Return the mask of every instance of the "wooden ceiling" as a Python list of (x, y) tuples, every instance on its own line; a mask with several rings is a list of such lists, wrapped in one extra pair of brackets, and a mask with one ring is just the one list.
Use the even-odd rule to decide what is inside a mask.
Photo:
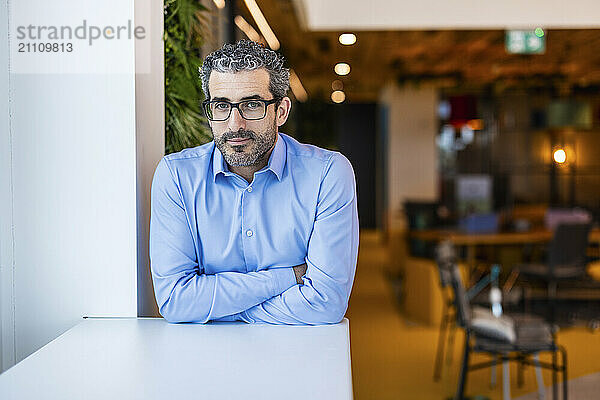
[[(257, 0), (259, 5), (281, 44), (281, 50), (288, 60), (289, 66), (297, 72), (310, 97), (326, 100), (330, 97), (332, 81), (339, 79), (343, 82), (348, 102), (375, 101), (383, 84), (394, 79), (400, 83), (431, 84), (447, 88), (492, 88), (500, 91), (512, 87), (545, 87), (568, 91), (574, 87), (591, 88), (600, 87), (600, 30), (551, 30), (546, 33), (546, 53), (539, 55), (520, 55), (508, 54), (505, 49), (505, 32), (500, 30), (462, 31), (356, 31), (357, 43), (351, 46), (343, 46), (338, 41), (339, 32), (310, 32), (302, 31), (291, 0)], [(339, 78), (332, 68), (339, 62), (348, 62), (352, 67), (349, 75)], [(254, 22), (242, 0), (238, 0), (238, 11), (256, 28)]]

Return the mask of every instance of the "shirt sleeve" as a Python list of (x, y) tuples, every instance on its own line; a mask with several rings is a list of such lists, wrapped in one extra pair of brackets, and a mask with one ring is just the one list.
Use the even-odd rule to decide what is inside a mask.
[(356, 192), (356, 182), (351, 164), (341, 153), (334, 153), (327, 166), (322, 179), (318, 198), (316, 215), (312, 232), (309, 240), (306, 259), (307, 269), (302, 285), (295, 285), (283, 293), (245, 311), (240, 314), (240, 319), (250, 323), (259, 322), (275, 324), (322, 324), (339, 322), (345, 314), (354, 278), (358, 253), (359, 231)]
[(150, 252), (151, 270), (155, 294), (160, 313), (168, 322), (206, 322), (210, 320), (235, 320), (241, 311), (261, 303), (297, 284), (292, 266), (276, 267), (261, 271), (244, 273), (234, 272), (225, 272), (212, 275), (200, 273), (193, 239), (180, 189), (167, 161), (164, 157), (157, 167), (154, 175), (151, 192)]

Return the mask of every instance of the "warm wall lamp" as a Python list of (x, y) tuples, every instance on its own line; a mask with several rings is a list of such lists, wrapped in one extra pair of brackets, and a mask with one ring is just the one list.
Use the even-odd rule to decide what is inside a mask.
[(553, 153), (553, 159), (557, 164), (561, 164), (565, 163), (567, 159), (567, 155), (565, 150), (561, 148), (557, 148)]

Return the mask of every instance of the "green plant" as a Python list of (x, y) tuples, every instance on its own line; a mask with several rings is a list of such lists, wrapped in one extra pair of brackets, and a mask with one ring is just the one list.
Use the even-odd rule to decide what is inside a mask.
[(165, 12), (164, 27), (165, 57), (165, 154), (176, 152), (184, 148), (197, 146), (212, 140), (211, 134), (201, 110), (200, 104), (203, 98), (198, 70), (201, 65), (200, 50), (206, 29), (205, 17), (207, 10), (198, 0), (165, 0), (164, 8)]

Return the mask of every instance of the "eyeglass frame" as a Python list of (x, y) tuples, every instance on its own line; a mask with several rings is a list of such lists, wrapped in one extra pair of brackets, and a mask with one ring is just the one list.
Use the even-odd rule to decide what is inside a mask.
[[(206, 116), (210, 121), (217, 122), (222, 122), (226, 121), (231, 117), (231, 113), (234, 108), (236, 108), (241, 117), (246, 120), (253, 121), (261, 120), (266, 117), (267, 109), (270, 104), (273, 104), (281, 101), (281, 98), (276, 97), (268, 100), (262, 99), (249, 99), (243, 100), (239, 102), (231, 102), (224, 100), (204, 100), (202, 103), (202, 107), (204, 112)], [(250, 101), (257, 101), (261, 102), (265, 104), (264, 114), (261, 118), (250, 119), (243, 116), (243, 112), (240, 110), (239, 105)], [(229, 115), (224, 119), (211, 119), (207, 110), (207, 106), (211, 103), (215, 102), (224, 102), (230, 104)]]

